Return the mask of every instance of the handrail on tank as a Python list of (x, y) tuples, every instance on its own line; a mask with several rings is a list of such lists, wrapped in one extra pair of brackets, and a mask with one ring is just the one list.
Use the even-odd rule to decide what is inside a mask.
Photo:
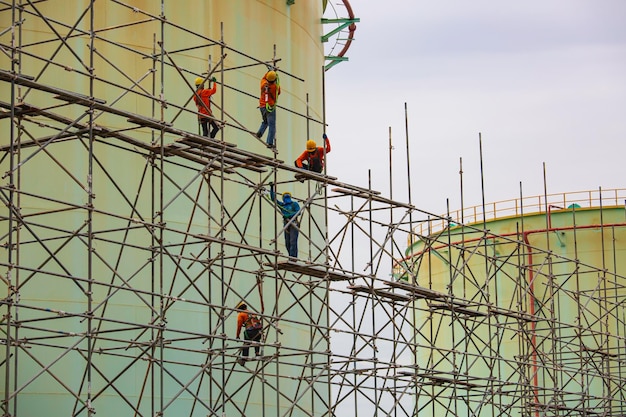
[[(325, 65), (325, 71), (327, 71), (339, 62), (347, 60), (345, 56), (352, 43), (356, 29), (356, 23), (360, 21), (360, 19), (355, 17), (353, 10), (348, 0), (341, 0), (348, 13), (348, 18), (334, 19), (322, 19), (322, 23), (339, 23), (338, 27), (332, 31), (322, 36), (322, 42), (326, 42), (333, 36), (347, 28), (348, 28), (348, 34), (343, 49), (336, 55), (329, 55), (324, 58), (330, 62)], [(327, 2), (324, 2), (323, 6), (325, 11)]]
[(570, 192), (533, 196), (499, 201), (486, 204), (484, 212), (482, 205), (471, 206), (460, 210), (455, 210), (436, 219), (425, 221), (414, 227), (413, 231), (418, 235), (428, 235), (442, 230), (450, 225), (461, 224), (471, 224), (500, 219), (506, 217), (512, 217), (521, 215), (534, 214), (574, 208), (589, 208), (603, 206), (626, 206), (626, 189), (620, 188), (618, 189), (608, 189)]

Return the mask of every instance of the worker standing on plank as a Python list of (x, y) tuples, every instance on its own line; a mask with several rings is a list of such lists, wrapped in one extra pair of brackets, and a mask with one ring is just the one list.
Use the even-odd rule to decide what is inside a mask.
[(295, 163), (296, 167), (315, 172), (320, 173), (324, 170), (324, 160), (325, 154), (331, 151), (330, 143), (327, 134), (323, 133), (324, 147), (317, 147), (316, 141), (308, 140), (306, 144), (306, 150), (296, 159)]
[(217, 87), (215, 76), (209, 80), (209, 86), (212, 80), (213, 83), (213, 87), (209, 89), (205, 89), (204, 86), (205, 78), (199, 77), (195, 79), (196, 91), (193, 98), (198, 110), (198, 120), (201, 127), (203, 136), (209, 136), (208, 124), (210, 124), (212, 129), (210, 134), (210, 138), (215, 138), (219, 129), (218, 125), (212, 117), (211, 104), (210, 97), (217, 92)]
[(291, 193), (287, 192), (283, 193), (282, 198), (282, 202), (277, 201), (274, 188), (274, 184), (270, 182), (270, 199), (277, 204), (281, 212), (283, 218), (285, 245), (287, 249), (290, 260), (296, 260), (298, 256), (298, 248), (299, 226), (297, 217), (300, 211), (300, 204), (292, 199)]
[(239, 365), (243, 365), (247, 359), (249, 354), (249, 348), (252, 343), (250, 342), (257, 342), (254, 346), (256, 356), (260, 356), (260, 345), (262, 337), (262, 323), (256, 315), (248, 310), (247, 304), (242, 300), (236, 307), (236, 310), (238, 310), (237, 321), (236, 338), (239, 340), (242, 328), (245, 342), (242, 348), (242, 355), (238, 360)]
[(260, 85), (261, 92), (259, 102), (259, 107), (262, 118), (262, 122), (256, 134), (257, 138), (261, 138), (268, 127), (269, 129), (266, 141), (266, 146), (272, 149), (276, 148), (275, 140), (276, 128), (276, 102), (281, 92), (279, 79), (277, 73), (273, 70), (269, 70), (261, 80)]

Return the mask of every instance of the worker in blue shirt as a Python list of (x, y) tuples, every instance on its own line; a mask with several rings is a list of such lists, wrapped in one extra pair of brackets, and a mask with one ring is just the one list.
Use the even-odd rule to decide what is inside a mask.
[(282, 201), (277, 201), (273, 183), (270, 183), (270, 199), (277, 204), (283, 217), (283, 223), (285, 226), (284, 234), (285, 240), (285, 245), (287, 249), (289, 257), (295, 260), (298, 256), (298, 244), (299, 226), (297, 216), (300, 210), (300, 205), (296, 201), (292, 199), (291, 193), (287, 192), (282, 194)]

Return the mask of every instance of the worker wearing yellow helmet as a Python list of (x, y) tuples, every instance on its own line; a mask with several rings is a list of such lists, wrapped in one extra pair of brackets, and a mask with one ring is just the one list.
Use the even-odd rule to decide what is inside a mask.
[(214, 77), (209, 80), (209, 84), (213, 81), (213, 87), (209, 89), (204, 89), (205, 78), (197, 77), (195, 81), (196, 90), (194, 94), (193, 98), (198, 110), (198, 121), (201, 127), (203, 136), (209, 136), (208, 124), (210, 124), (212, 129), (210, 134), (210, 138), (214, 138), (219, 130), (219, 126), (212, 117), (211, 104), (210, 97), (217, 92), (217, 87), (216, 80)]
[(306, 143), (306, 150), (296, 159), (295, 164), (298, 168), (300, 168), (320, 173), (323, 172), (325, 155), (331, 151), (330, 141), (325, 133), (322, 135), (325, 147), (318, 147), (314, 140), (308, 140)]
[(262, 122), (255, 136), (260, 139), (269, 127), (268, 135), (266, 139), (266, 146), (272, 149), (276, 148), (275, 142), (276, 126), (276, 102), (281, 92), (279, 78), (275, 70), (270, 70), (265, 74), (261, 80), (260, 85), (261, 92), (259, 100), (259, 107), (262, 118)]

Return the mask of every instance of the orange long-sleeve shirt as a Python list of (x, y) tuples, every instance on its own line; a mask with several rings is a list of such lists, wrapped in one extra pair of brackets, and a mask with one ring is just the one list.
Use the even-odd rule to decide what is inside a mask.
[[(210, 101), (211, 96), (216, 93), (217, 89), (217, 84), (213, 82), (213, 87), (210, 89), (198, 89), (193, 97), (195, 103), (197, 107), (200, 114), (209, 116), (212, 115)], [(199, 115), (198, 118), (203, 118), (203, 116)], [(202, 99), (202, 102), (198, 101)], [(200, 98), (199, 100), (198, 95)], [(204, 103), (204, 105), (201, 104)]]
[(237, 318), (237, 322), (236, 337), (239, 338), (241, 330), (244, 326), (248, 319), (248, 313), (245, 311), (241, 311), (240, 313), (239, 311)]
[(315, 157), (319, 158), (323, 167), (324, 161), (324, 154), (330, 152), (331, 148), (329, 139), (324, 139), (325, 147), (317, 147), (315, 152), (310, 152), (305, 150), (296, 160), (295, 163), (297, 167), (302, 168), (304, 160), (308, 162), (307, 163), (311, 164), (311, 160)]
[(276, 82), (271, 83), (264, 76), (261, 80), (260, 84), (260, 88), (261, 92), (259, 102), (259, 107), (264, 107), (268, 104), (275, 107), (278, 96), (281, 92), (280, 85)]

